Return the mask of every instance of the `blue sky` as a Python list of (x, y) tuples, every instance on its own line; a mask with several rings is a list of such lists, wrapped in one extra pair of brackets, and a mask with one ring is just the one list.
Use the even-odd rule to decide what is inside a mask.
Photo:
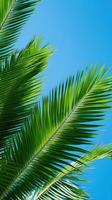
[[(42, 36), (43, 40), (43, 44), (51, 44), (55, 50), (54, 56), (50, 59), (49, 64), (49, 68), (45, 71), (46, 76), (45, 80), (46, 84), (44, 91), (46, 92), (58, 83), (68, 77), (68, 75), (72, 75), (80, 68), (95, 64), (105, 65), (109, 67), (112, 72), (112, 5), (112, 0), (43, 0), (38, 7), (36, 11), (25, 26), (18, 42), (17, 43), (17, 48), (21, 48), (34, 36)], [(101, 161), (95, 162), (92, 166), (93, 169), (86, 172), (86, 177), (92, 180), (84, 186), (91, 195), (91, 200), (112, 200), (112, 161), (106, 159)], [(107, 142), (112, 143), (112, 121), (111, 123), (112, 114), (108, 112), (107, 119), (104, 125), (95, 141), (96, 144), (102, 144)]]

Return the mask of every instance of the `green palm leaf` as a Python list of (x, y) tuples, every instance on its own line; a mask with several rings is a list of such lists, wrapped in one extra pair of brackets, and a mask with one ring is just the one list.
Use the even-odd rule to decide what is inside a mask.
[(31, 114), (31, 110), (33, 106), (37, 100), (38, 95), (40, 94), (41, 84), (41, 75), (37, 75), (46, 68), (48, 59), (51, 53), (50, 49), (46, 47), (40, 48), (39, 44), (39, 40), (36, 41), (32, 40), (23, 50), (19, 52), (15, 52), (10, 56), (4, 60), (0, 69), (0, 146), (1, 146), (5, 139), (9, 138), (10, 135), (13, 134), (19, 130), (20, 130), (20, 126), (23, 121), (27, 117)]
[(14, 0), (10, 0), (4, 1), (6, 0), (1, 0), (0, 3), (0, 26), (1, 24), (1, 27), (4, 22), (7, 16), (9, 11), (10, 11), (12, 6), (14, 2)]
[(80, 181), (81, 180), (77, 178), (78, 174), (84, 173), (83, 172), (87, 166), (93, 162), (93, 161), (104, 158), (111, 158), (112, 156), (112, 145), (106, 145), (104, 146), (99, 146), (95, 148), (91, 151), (80, 158), (80, 163), (72, 163), (72, 166), (68, 166), (67, 168), (62, 171), (64, 172), (59, 173), (55, 179), (49, 181), (49, 183), (47, 183), (46, 187), (43, 188), (39, 194), (35, 195), (33, 199), (44, 200), (50, 199), (52, 200), (59, 199), (56, 197), (61, 196), (61, 199), (67, 199), (65, 200), (72, 199), (77, 199), (75, 200), (81, 199), (79, 200), (88, 198), (88, 196), (79, 186), (77, 182), (77, 180)]
[(107, 71), (103, 68), (98, 69), (98, 67), (92, 67), (87, 70), (80, 72), (74, 77), (69, 78), (67, 81), (51, 92), (48, 97), (43, 98), (42, 104), (38, 104), (35, 108), (31, 119), (29, 118), (22, 130), (11, 139), (10, 144), (10, 148), (6, 148), (2, 160), (0, 178), (0, 198), (8, 200), (9, 198), (16, 199), (26, 199), (37, 187), (39, 193), (49, 182), (49, 181), (55, 178), (59, 173), (61, 171), (69, 165), (71, 166), (71, 162), (80, 163), (80, 158), (83, 153), (87, 153), (83, 145), (90, 143), (90, 138), (94, 136), (96, 129), (99, 125), (98, 121), (104, 119), (105, 110), (110, 107), (112, 87), (111, 88), (112, 78), (107, 76)]
[(3, 56), (9, 55), (9, 54), (13, 48), (14, 45), (16, 40), (18, 37), (20, 31), (30, 14), (34, 11), (36, 3), (40, 1), (41, 0), (0, 0), (0, 60), (1, 60), (5, 57)]

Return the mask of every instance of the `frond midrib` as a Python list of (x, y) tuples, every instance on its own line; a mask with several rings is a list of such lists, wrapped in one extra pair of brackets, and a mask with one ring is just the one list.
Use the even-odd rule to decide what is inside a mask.
[[(81, 104), (83, 104), (84, 101), (86, 97), (90, 95), (90, 94), (94, 89), (95, 88), (98, 86), (96, 82), (95, 85), (94, 84), (88, 92), (87, 90), (87, 92), (78, 103), (78, 104), (74, 106), (71, 112), (69, 113), (68, 114), (57, 129), (54, 131), (54, 135), (53, 133), (52, 135), (43, 146), (39, 151), (35, 153), (32, 157), (24, 166), (20, 171), (18, 175), (19, 176), (16, 176), (12, 182), (13, 183), (9, 185), (3, 193), (0, 198), (0, 200), (4, 200), (3, 199), (8, 193), (15, 183), (16, 182), (17, 182), (20, 177), (27, 171), (30, 165), (30, 162), (31, 164), (34, 160), (35, 162), (35, 158), (38, 158), (42, 156), (43, 152), (43, 150), (46, 151), (44, 150), (50, 147), (48, 147), (50, 142), (50, 141), (56, 138), (56, 136), (59, 132), (59, 130), (61, 130), (65, 123), (65, 122), (69, 121), (69, 119), (73, 113), (73, 112), (75, 113), (77, 111)], [(98, 85), (100, 81), (101, 80), (99, 80)]]
[[(50, 187), (62, 178), (70, 173), (72, 173), (75, 169), (75, 167), (78, 171), (78, 169), (80, 170), (84, 167), (86, 166), (84, 164), (82, 167), (82, 163), (85, 163), (86, 161), (86, 165), (87, 165), (96, 160), (102, 159), (102, 156), (103, 155), (104, 158), (109, 158), (109, 154), (111, 153), (112, 155), (112, 145), (110, 146), (111, 150), (108, 150), (108, 153), (105, 153), (103, 152), (102, 155), (98, 155), (97, 156), (92, 158), (90, 157), (90, 159), (88, 157), (88, 153), (87, 156), (81, 158), (81, 164), (80, 163), (76, 163), (76, 162), (71, 163), (71, 166), (68, 166), (68, 168), (65, 168), (62, 173), (61, 171), (53, 180), (54, 181), (50, 181), (52, 182), (46, 186), (37, 196), (36, 200), (40, 198)], [(90, 151), (90, 155), (91, 156), (91, 152)]]
[(16, 0), (13, 0), (11, 4), (10, 8), (7, 12), (7, 13), (0, 26), (0, 31), (1, 33), (2, 29), (4, 26), (11, 12), (13, 7), (14, 7), (14, 5), (16, 2)]

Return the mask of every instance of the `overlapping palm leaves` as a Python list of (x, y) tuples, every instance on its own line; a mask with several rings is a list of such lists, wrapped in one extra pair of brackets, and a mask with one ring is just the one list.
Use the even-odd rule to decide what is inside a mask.
[(30, 14), (34, 11), (36, 3), (37, 3), (41, 0), (0, 0), (0, 60), (1, 60), (5, 57), (3, 56), (9, 55), (14, 46), (14, 44), (19, 35), (19, 33)]
[[(54, 179), (66, 166), (71, 165), (71, 162), (80, 163), (81, 153), (86, 153), (86, 149), (80, 146), (89, 143), (89, 138), (93, 137), (96, 128), (99, 124), (95, 124), (94, 121), (102, 120), (104, 116), (105, 110), (110, 107), (109, 104), (111, 100), (111, 84), (112, 78), (107, 76), (107, 71), (102, 68), (98, 71), (98, 67), (92, 67), (87, 70), (79, 73), (74, 77), (69, 78), (66, 82), (61, 84), (59, 87), (52, 91), (48, 97), (44, 97), (41, 104), (38, 103), (34, 108), (31, 116), (26, 122), (24, 126), (21, 131), (14, 135), (14, 136), (10, 141), (10, 149), (6, 146), (5, 152), (3, 158), (4, 162), (1, 168), (2, 174), (0, 178), (1, 190), (1, 199), (10, 199), (8, 198), (16, 199), (17, 197), (21, 199), (27, 198), (27, 195), (30, 195), (32, 191), (38, 188), (38, 192), (42, 190), (47, 185), (49, 181)], [(79, 195), (80, 191), (76, 189)]]
[(19, 52), (15, 52), (5, 60), (1, 67), (0, 72), (0, 78), (1, 76), (0, 83), (0, 135), (1, 139), (0, 142), (0, 146), (1, 146), (4, 139), (5, 138), (9, 137), (11, 133), (17, 132), (18, 129), (20, 129), (20, 126), (25, 117), (29, 115), (31, 111), (32, 105), (40, 92), (41, 84), (40, 76), (35, 76), (37, 75), (45, 68), (47, 64), (47, 60), (51, 52), (48, 48), (45, 47), (41, 48), (38, 46), (38, 40), (37, 42), (33, 40), (27, 45), (27, 47), (26, 48)]
[(89, 197), (77, 184), (78, 177), (77, 176), (78, 172), (83, 170), (84, 166), (93, 160), (102, 157), (111, 157), (111, 146), (97, 148), (91, 152), (87, 152), (85, 145), (90, 144), (91, 140), (100, 124), (100, 120), (103, 120), (107, 109), (111, 107), (112, 93), (112, 77), (108, 77), (108, 71), (103, 67), (93, 66), (85, 70), (77, 73), (76, 76), (71, 77), (50, 92), (48, 96), (42, 98), (40, 102), (37, 98), (40, 93), (42, 83), (40, 73), (47, 65), (48, 58), (51, 54), (51, 50), (46, 46), (41, 48), (38, 41), (32, 40), (23, 50), (10, 53), (21, 26), (32, 11), (37, 0), (33, 1), (27, 0), (22, 1), (20, 0), (14, 1), (9, 0), (5, 2), (2, 0), (0, 5), (1, 25), (0, 44), (0, 59), (2, 60), (0, 68), (0, 159), (0, 199), (5, 200), (28, 199), (32, 196), (32, 199), (48, 200), (53, 199), (59, 200), (68, 199), (85, 199)]
[(85, 181), (86, 180), (82, 180), (80, 177), (83, 173), (83, 172), (88, 166), (90, 164), (94, 161), (99, 159), (106, 158), (111, 158), (112, 156), (112, 146), (110, 145), (106, 145), (108, 146), (102, 146), (94, 148), (91, 152), (88, 153), (81, 157), (80, 162), (80, 163), (73, 162), (72, 165), (73, 166), (69, 166), (57, 175), (57, 177), (48, 183), (47, 183), (46, 187), (44, 187), (42, 191), (40, 191), (38, 195), (33, 195), (34, 199), (46, 200), (49, 199), (53, 200), (58, 199), (80, 199), (87, 199), (89, 198), (88, 194), (79, 187), (78, 183), (81, 181)]

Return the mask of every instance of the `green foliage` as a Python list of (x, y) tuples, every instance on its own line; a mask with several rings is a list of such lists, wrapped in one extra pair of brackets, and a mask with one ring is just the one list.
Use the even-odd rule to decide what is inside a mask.
[(34, 11), (36, 3), (37, 3), (41, 0), (0, 0), (0, 60), (2, 60), (6, 55), (10, 55), (9, 54), (13, 48), (16, 40), (17, 39), (21, 29), (31, 13)]
[(14, 0), (10, 0), (6, 1), (5, 0), (1, 0), (0, 3), (0, 25), (2, 25), (6, 19), (7, 16), (9, 11), (10, 11), (12, 6), (14, 2)]
[(50, 49), (46, 47), (40, 48), (39, 44), (39, 40), (37, 41), (32, 40), (23, 50), (19, 52), (15, 52), (10, 56), (4, 60), (0, 69), (0, 123), (0, 147), (5, 139), (16, 132), (20, 129), (20, 126), (24, 119), (30, 115), (31, 111), (32, 108), (37, 98), (38, 94), (40, 94), (41, 84), (41, 79), (40, 75), (38, 75), (42, 70), (46, 68), (47, 64), (48, 57), (49, 57), (51, 53)]
[(78, 183), (81, 181), (86, 181), (79, 178), (78, 175), (82, 175), (84, 171), (88, 166), (90, 164), (94, 161), (100, 159), (104, 158), (108, 158), (112, 157), (112, 145), (104, 145), (106, 146), (102, 146), (94, 148), (92, 151), (86, 154), (80, 158), (80, 163), (73, 162), (72, 165), (73, 166), (69, 166), (57, 175), (57, 177), (54, 177), (56, 178), (51, 180), (47, 183), (46, 188), (45, 186), (41, 192), (36, 195), (35, 194), (35, 199), (43, 200), (47, 200), (48, 198), (52, 200), (59, 199), (60, 199), (61, 196), (61, 199), (76, 199), (76, 200), (80, 199), (80, 200), (84, 199), (89, 198), (88, 194), (83, 191), (79, 186)]
[(102, 157), (112, 158), (112, 146), (104, 146), (98, 147), (88, 153), (87, 145), (92, 143), (92, 139), (96, 134), (97, 129), (101, 125), (100, 121), (105, 119), (105, 111), (111, 107), (112, 97), (112, 77), (108, 75), (108, 70), (103, 67), (93, 66), (83, 71), (78, 72), (76, 76), (70, 77), (67, 80), (51, 91), (49, 95), (38, 99), (41, 91), (42, 83), (42, 72), (47, 66), (48, 59), (52, 52), (48, 46), (40, 47), (40, 40), (33, 40), (21, 51), (12, 51), (14, 44), (23, 25), (27, 18), (33, 11), (38, 0), (1, 0), (0, 3), (0, 200), (24, 200), (28, 199), (51, 200), (82, 200), (88, 198), (88, 194), (79, 187), (78, 182), (83, 180), (78, 175), (83, 172), (84, 168), (91, 162)]
[[(110, 107), (109, 104), (111, 101), (111, 88), (112, 78), (107, 76), (107, 71), (103, 68), (98, 69), (98, 67), (92, 67), (84, 71), (80, 72), (74, 77), (69, 78), (67, 81), (59, 85), (59, 87), (53, 90), (48, 97), (44, 97), (41, 104), (38, 103), (34, 108), (32, 116), (27, 120), (22, 130), (13, 136), (10, 140), (10, 145), (5, 145), (2, 159), (3, 163), (1, 167), (2, 173), (0, 177), (0, 186), (2, 199), (9, 199), (9, 197), (13, 199), (17, 197), (21, 199), (26, 199), (28, 195), (38, 187), (38, 194), (50, 181), (55, 179), (67, 166), (71, 166), (72, 162), (79, 164), (82, 163), (81, 156), (87, 152), (82, 145), (90, 143), (90, 138), (94, 136), (96, 129), (99, 125), (98, 121), (102, 120), (104, 117), (105, 110)], [(86, 195), (78, 189), (74, 188), (72, 192), (75, 196), (80, 194)], [(68, 188), (68, 183), (63, 182), (66, 186)], [(72, 188), (72, 184), (69, 189)]]

